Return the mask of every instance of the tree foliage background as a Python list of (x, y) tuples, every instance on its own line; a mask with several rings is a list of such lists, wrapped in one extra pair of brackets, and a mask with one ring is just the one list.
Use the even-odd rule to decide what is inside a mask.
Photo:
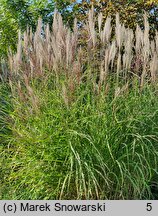
[(147, 1), (141, 0), (105, 0), (107, 1), (101, 0), (95, 0), (89, 1), (83, 0), (75, 7), (78, 7), (78, 17), (81, 21), (82, 20), (84, 19), (86, 15), (88, 10), (92, 7), (92, 4), (97, 13), (102, 12), (104, 15), (104, 19), (108, 16), (112, 16), (113, 20), (115, 18), (115, 14), (118, 12), (120, 15), (121, 20), (125, 25), (126, 27), (135, 28), (137, 23), (142, 26), (143, 20), (143, 16), (144, 12), (147, 12), (149, 16), (149, 21), (151, 25), (152, 28), (157, 29), (158, 29), (158, 0), (145, 0)]
[(28, 27), (26, 26), (32, 27), (33, 31), (35, 30), (38, 18), (41, 17), (44, 23), (52, 24), (52, 16), (55, 9), (57, 9), (62, 15), (65, 22), (71, 26), (75, 17), (77, 17), (78, 21), (82, 23), (86, 19), (87, 15), (87, 11), (93, 6), (96, 12), (97, 13), (102, 12), (105, 18), (110, 15), (114, 23), (115, 19), (115, 14), (119, 11), (121, 20), (125, 25), (126, 27), (135, 28), (137, 23), (142, 26), (143, 21), (143, 16), (144, 12), (147, 12), (151, 29), (151, 35), (155, 33), (153, 32), (158, 29), (158, 0), (117, 0), (90, 0), (85, 0), (80, 1), (76, 0), (15, 0), (1, 0), (0, 3), (0, 57), (7, 57), (8, 48), (11, 48), (12, 50), (16, 50), (17, 37), (17, 33), (19, 29), (23, 31)]

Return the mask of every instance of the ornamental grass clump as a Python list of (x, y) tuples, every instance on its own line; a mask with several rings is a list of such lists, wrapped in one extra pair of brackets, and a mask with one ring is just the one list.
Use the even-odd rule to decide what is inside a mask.
[[(19, 40), (16, 54), (9, 53), (9, 63), (8, 84), (10, 88), (9, 112), (6, 104), (1, 112), (5, 113), (0, 120), (5, 127), (1, 130), (2, 144), (1, 158), (2, 168), (1, 176), (2, 182), (1, 199), (153, 199), (157, 198), (158, 160), (158, 96), (157, 92), (158, 46), (158, 32), (153, 40), (149, 40), (149, 26), (146, 15), (144, 15), (144, 30), (138, 26), (135, 32), (126, 28), (120, 23), (119, 14), (116, 15), (116, 23), (113, 27), (109, 16), (104, 24), (101, 13), (96, 20), (94, 10), (90, 10), (87, 21), (80, 26), (75, 19), (73, 30), (63, 24), (61, 15), (55, 12), (52, 26), (44, 26), (40, 18), (35, 32), (28, 28), (24, 34), (19, 33)], [(8, 134), (3, 132), (8, 130)]]

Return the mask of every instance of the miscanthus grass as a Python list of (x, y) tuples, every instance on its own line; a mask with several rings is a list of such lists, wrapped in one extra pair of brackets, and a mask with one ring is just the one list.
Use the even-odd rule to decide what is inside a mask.
[(19, 102), (16, 97), (13, 100), (13, 109), (9, 114), (11, 121), (8, 126), (12, 133), (6, 133), (2, 130), (2, 139), (7, 141), (1, 143), (1, 159), (2, 163), (1, 172), (1, 198), (4, 199), (150, 199), (154, 198), (152, 191), (152, 185), (157, 185), (158, 147), (158, 109), (157, 91), (152, 89), (150, 86), (146, 86), (140, 95), (138, 89), (133, 91), (126, 95), (122, 95), (118, 98), (114, 97), (113, 88), (110, 93), (106, 97), (102, 91), (99, 96), (92, 94), (92, 86), (89, 82), (89, 86), (83, 84), (76, 92), (76, 101), (68, 108), (65, 104), (64, 99), (61, 97), (62, 91), (56, 89), (52, 86), (48, 86), (40, 85), (40, 88), (36, 88), (36, 95), (38, 96), (41, 109), (33, 113), (29, 104)]
[(16, 55), (10, 53), (8, 61), (9, 68), (6, 76), (1, 76), (0, 91), (0, 118), (1, 170), (0, 174), (1, 180), (1, 188), (0, 195), (1, 199), (139, 199), (156, 199), (158, 195), (158, 120), (157, 53), (157, 32), (154, 41), (149, 41), (149, 28), (146, 15), (144, 19), (145, 27), (143, 31), (137, 26), (136, 32), (126, 28), (119, 22), (119, 14), (116, 18), (115, 37), (111, 36), (112, 29), (110, 16), (103, 26), (101, 13), (98, 19), (98, 30), (95, 29), (96, 23), (93, 12), (89, 11), (89, 19), (80, 30), (75, 19), (73, 31), (63, 25), (61, 16), (55, 13), (53, 25), (50, 30), (49, 26), (43, 27), (40, 19), (35, 33), (28, 29), (23, 36), (19, 32), (19, 41)]

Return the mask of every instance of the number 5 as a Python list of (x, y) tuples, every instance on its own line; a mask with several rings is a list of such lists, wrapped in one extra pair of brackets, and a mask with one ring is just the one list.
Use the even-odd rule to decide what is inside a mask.
[(151, 211), (152, 209), (152, 203), (147, 203), (146, 209), (147, 211)]

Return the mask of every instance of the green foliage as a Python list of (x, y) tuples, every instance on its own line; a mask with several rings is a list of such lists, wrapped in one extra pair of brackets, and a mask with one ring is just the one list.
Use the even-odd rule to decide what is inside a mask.
[(27, 26), (27, 25), (32, 27), (34, 30), (36, 27), (37, 21), (39, 17), (41, 17), (45, 23), (49, 21), (49, 18), (47, 17), (50, 13), (54, 11), (54, 3), (52, 3), (50, 4), (48, 0), (25, 0), (6, 0), (5, 4), (8, 9), (12, 14), (13, 18), (18, 22), (18, 25), (20, 29), (25, 30)]
[(15, 50), (16, 48), (17, 34), (18, 28), (18, 24), (14, 18), (13, 19), (12, 14), (2, 3), (1, 1), (0, 6), (0, 57), (5, 57), (7, 54), (9, 46), (12, 50)]
[(87, 84), (83, 84), (76, 90), (75, 94), (77, 100), (67, 108), (62, 97), (61, 86), (57, 87), (55, 83), (55, 77), (50, 76), (47, 83), (44, 83), (39, 80), (33, 81), (31, 86), (38, 99), (40, 107), (38, 110), (34, 110), (30, 102), (22, 102), (18, 96), (14, 96), (12, 102), (14, 110), (9, 112), (7, 126), (13, 133), (0, 135), (7, 140), (8, 145), (2, 143), (1, 155), (1, 159), (3, 163), (1, 167), (1, 199), (154, 199), (150, 185), (153, 179), (157, 177), (156, 171), (158, 164), (158, 148), (157, 144), (158, 134), (158, 111), (157, 113), (158, 102), (156, 92), (151, 86), (146, 86), (140, 95), (138, 88), (131, 90), (129, 94), (114, 98), (113, 80), (109, 81), (110, 89), (111, 93), (106, 96), (104, 90), (98, 95), (92, 94), (92, 79)]

